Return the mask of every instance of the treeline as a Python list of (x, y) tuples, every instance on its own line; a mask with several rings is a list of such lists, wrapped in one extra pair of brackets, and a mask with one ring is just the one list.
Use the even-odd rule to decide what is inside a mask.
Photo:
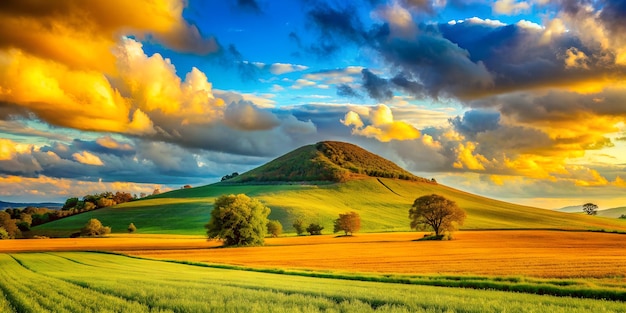
[(73, 197), (66, 200), (61, 210), (55, 210), (47, 208), (26, 207), (22, 209), (18, 208), (8, 208), (0, 212), (0, 239), (14, 238), (22, 236), (22, 232), (29, 231), (32, 227), (74, 215), (127, 202), (133, 201), (138, 199), (137, 195), (132, 195), (127, 192), (112, 192), (108, 191), (103, 193), (87, 195), (80, 199), (77, 197)]

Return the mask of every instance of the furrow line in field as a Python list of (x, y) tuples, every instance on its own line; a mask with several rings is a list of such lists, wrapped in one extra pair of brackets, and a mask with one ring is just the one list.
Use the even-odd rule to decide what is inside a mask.
[(44, 301), (47, 305), (47, 310), (55, 312), (93, 312), (105, 310), (110, 310), (120, 312), (154, 312), (153, 308), (137, 301), (91, 288), (90, 285), (73, 282), (66, 279), (51, 276), (37, 271), (18, 258), (13, 255), (9, 255), (25, 270), (32, 275), (26, 275), (32, 277), (38, 276), (37, 278), (29, 280), (30, 290), (38, 290), (39, 297), (49, 298), (57, 301)]

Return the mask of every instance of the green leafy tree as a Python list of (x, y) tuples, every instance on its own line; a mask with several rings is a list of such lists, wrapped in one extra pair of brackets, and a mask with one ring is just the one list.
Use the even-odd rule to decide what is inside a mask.
[(321, 235), (324, 228), (324, 227), (320, 225), (315, 223), (311, 223), (306, 229), (306, 231), (310, 233), (310, 235)]
[(71, 197), (73, 198), (68, 198), (62, 208), (64, 210), (68, 210), (77, 206), (79, 199), (76, 197)]
[(0, 227), (0, 240), (5, 239), (10, 239), (10, 237), (7, 231), (2, 227)]
[(137, 229), (135, 225), (133, 224), (135, 223), (130, 223), (127, 229), (129, 233), (133, 233), (136, 232)]
[(304, 221), (300, 219), (296, 219), (293, 223), (292, 225), (298, 235), (300, 235), (304, 233), (306, 231), (306, 227), (304, 225)]
[(591, 215), (596, 215), (597, 213), (598, 206), (592, 203), (587, 203), (583, 205), (583, 210), (586, 214)]
[(111, 228), (107, 226), (103, 226), (101, 222), (97, 219), (90, 219), (82, 229), (81, 228), (80, 234), (84, 236), (100, 236), (108, 234), (111, 232)]
[(270, 213), (270, 209), (257, 200), (249, 197), (244, 194), (232, 195), (223, 195), (216, 199), (209, 222), (205, 226), (208, 238), (220, 239), (224, 241), (224, 246), (246, 246), (263, 245), (268, 221), (267, 217)]
[(340, 231), (344, 231), (346, 235), (351, 235), (355, 232), (359, 231), (361, 227), (361, 222), (359, 214), (355, 212), (347, 212), (349, 213), (339, 214), (339, 218), (334, 221), (334, 234)]
[(466, 217), (465, 211), (458, 207), (455, 202), (439, 195), (433, 194), (417, 198), (409, 211), (410, 225), (411, 229), (423, 229), (432, 228), (435, 232), (435, 236), (440, 236), (446, 231), (454, 231), (457, 225), (462, 225)]
[(267, 224), (267, 230), (269, 234), (273, 237), (277, 237), (282, 234), (283, 228), (282, 224), (277, 220), (269, 220)]

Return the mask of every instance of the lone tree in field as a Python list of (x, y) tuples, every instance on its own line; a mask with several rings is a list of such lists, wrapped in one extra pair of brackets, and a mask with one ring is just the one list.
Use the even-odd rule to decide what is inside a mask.
[(81, 229), (80, 234), (84, 236), (100, 236), (108, 234), (111, 232), (111, 228), (107, 226), (103, 226), (101, 222), (97, 219), (90, 219), (85, 226)]
[(129, 233), (132, 233), (136, 232), (137, 228), (136, 227), (134, 224), (134, 223), (131, 222), (128, 227), (127, 229)]
[(339, 214), (339, 218), (334, 221), (334, 234), (340, 231), (344, 231), (346, 235), (351, 235), (355, 232), (359, 231), (361, 226), (361, 222), (359, 214), (355, 212), (348, 212), (350, 213)]
[(596, 215), (597, 213), (598, 206), (592, 203), (587, 203), (583, 205), (583, 211), (589, 215)]
[(411, 229), (426, 229), (430, 227), (435, 231), (435, 235), (439, 236), (446, 231), (451, 231), (455, 229), (457, 225), (462, 225), (466, 217), (466, 213), (462, 209), (458, 207), (456, 203), (439, 195), (433, 194), (417, 198), (409, 211), (410, 225)]
[(244, 194), (232, 195), (223, 195), (216, 199), (211, 215), (211, 219), (205, 226), (207, 233), (209, 239), (219, 239), (223, 240), (225, 246), (246, 246), (263, 245), (267, 229), (268, 217), (270, 209), (257, 200), (250, 198)]
[(268, 232), (271, 236), (275, 238), (282, 234), (283, 227), (281, 223), (277, 220), (269, 220), (267, 224), (267, 228)]

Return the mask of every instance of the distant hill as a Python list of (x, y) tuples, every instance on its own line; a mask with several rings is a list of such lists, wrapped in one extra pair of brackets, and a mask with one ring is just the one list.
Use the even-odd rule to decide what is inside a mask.
[(224, 182), (193, 188), (175, 190), (139, 200), (76, 215), (34, 227), (31, 233), (52, 236), (66, 236), (80, 229), (91, 218), (97, 218), (105, 225), (112, 227), (113, 232), (124, 232), (131, 222), (136, 225), (138, 233), (151, 233), (203, 235), (216, 197), (226, 194), (236, 194), (243, 193), (258, 199), (271, 208), (270, 218), (281, 222), (286, 232), (294, 232), (292, 225), (295, 219), (301, 219), (306, 223), (320, 223), (324, 228), (323, 233), (332, 233), (333, 221), (341, 213), (352, 211), (358, 212), (361, 217), (362, 232), (409, 231), (408, 211), (415, 199), (419, 196), (436, 193), (453, 200), (468, 213), (463, 229), (524, 229), (617, 230), (626, 231), (626, 220), (557, 212), (499, 201), (457, 190), (413, 175), (391, 162), (354, 145), (328, 141), (299, 148), (264, 165)]
[(227, 180), (228, 183), (258, 182), (313, 182), (318, 181), (343, 182), (357, 178), (368, 177), (395, 178), (414, 181), (429, 182), (429, 180), (414, 175), (388, 160), (352, 144), (333, 141), (325, 141), (312, 145), (304, 146), (286, 154), (268, 163), (243, 174)]
[(583, 206), (581, 205), (576, 205), (574, 206), (567, 206), (562, 208), (554, 209), (554, 211), (569, 213), (583, 213)]
[(622, 207), (618, 207), (604, 210), (598, 210), (598, 211), (597, 215), (603, 217), (618, 218), (623, 215), (626, 214), (626, 206)]
[(8, 202), (0, 201), (0, 209), (3, 210), (7, 208), (23, 208), (31, 206), (32, 207), (44, 208), (55, 209), (60, 209), (63, 205), (63, 203), (44, 202), (42, 203), (20, 203)]

